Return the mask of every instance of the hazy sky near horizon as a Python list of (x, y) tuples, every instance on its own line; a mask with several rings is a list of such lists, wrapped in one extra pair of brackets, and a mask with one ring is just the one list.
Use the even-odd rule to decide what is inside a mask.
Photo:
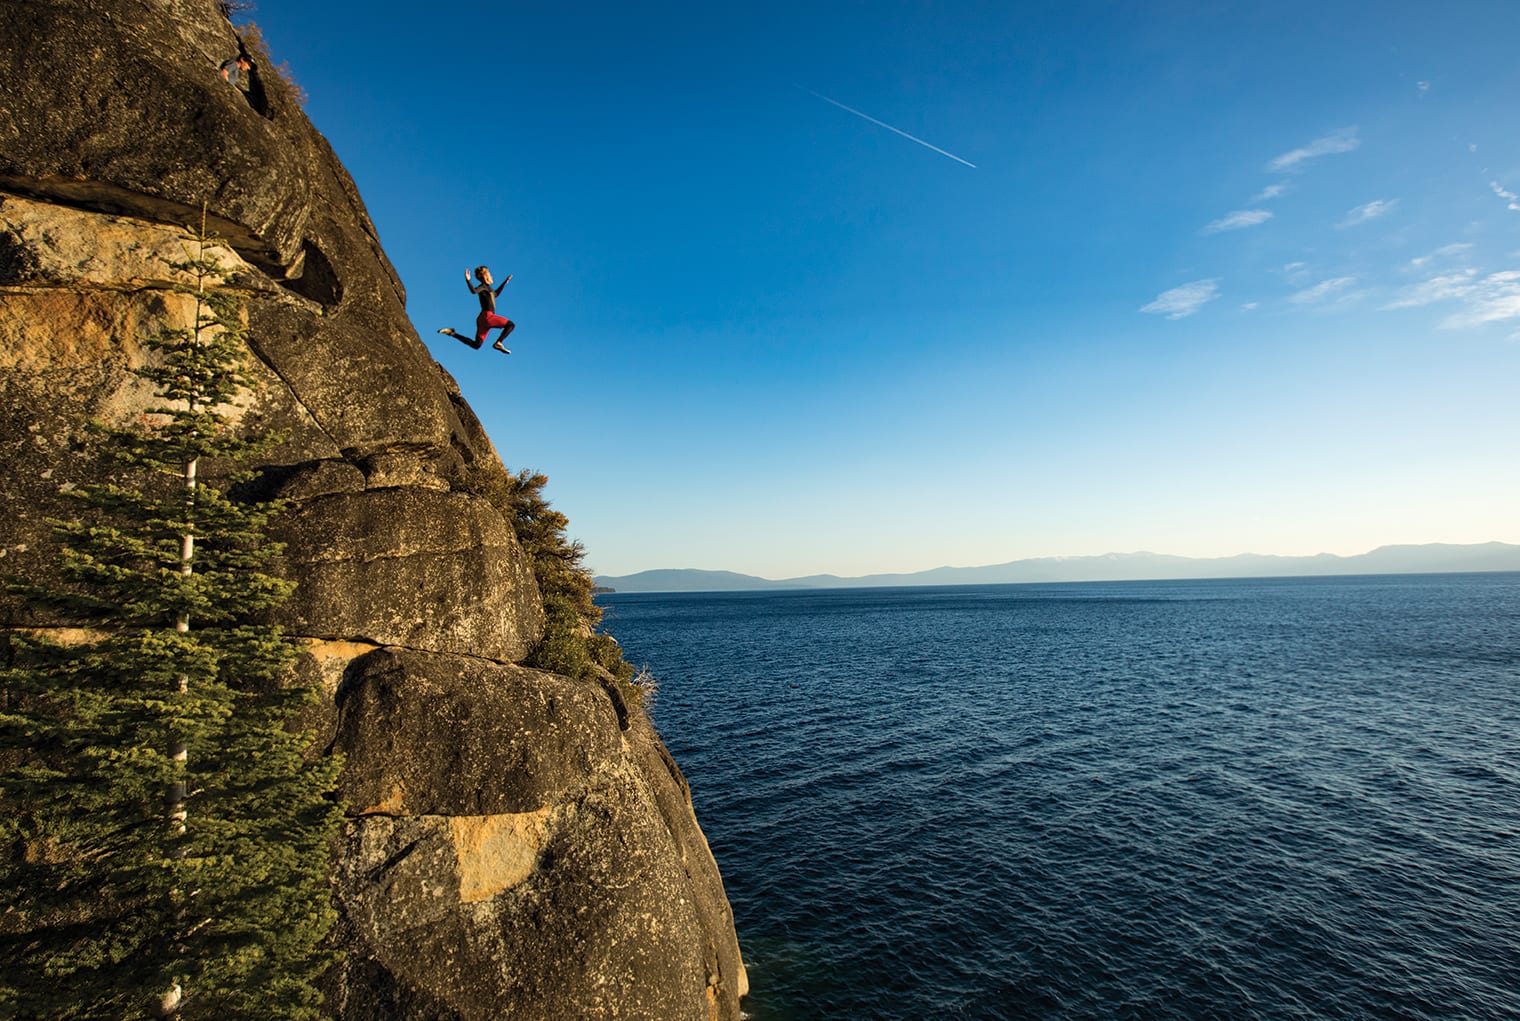
[[(1358, 553), (1384, 543), (1520, 541), (1520, 136), (1518, 132), (1520, 5), (1508, 0), (1053, 2), (482, 4), (261, 0), (251, 17), (309, 96), (307, 112), (353, 174), (409, 294), (409, 313), (425, 343), (460, 383), (509, 467), (540, 469), (597, 574), (662, 567), (728, 569), (769, 577), (890, 572), (1137, 549), (1185, 555)], [(500, 306), (518, 325), (507, 357), (438, 336), (437, 327), (470, 328), (477, 308), (461, 271), (482, 262), (512, 278)]]

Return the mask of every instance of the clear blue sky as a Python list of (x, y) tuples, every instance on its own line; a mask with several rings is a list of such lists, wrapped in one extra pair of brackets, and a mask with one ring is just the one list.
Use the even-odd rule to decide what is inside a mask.
[[(847, 575), (1140, 549), (1187, 555), (1353, 553), (1394, 542), (1520, 542), (1520, 258), (1519, 5), (1511, 0), (1016, 2), (479, 4), (261, 0), (252, 16), (310, 98), (306, 110), (352, 172), (407, 288), (414, 325), (478, 411), (508, 467), (537, 467), (599, 574), (688, 566), (784, 577), (819, 572)], [(472, 351), (434, 330), (470, 327), (476, 308), (461, 273), (479, 262), (513, 275), (501, 306), (518, 324), (510, 356)]]

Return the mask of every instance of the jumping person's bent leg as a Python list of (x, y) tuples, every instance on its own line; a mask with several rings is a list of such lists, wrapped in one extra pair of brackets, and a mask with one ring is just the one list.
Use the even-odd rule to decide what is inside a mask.
[(471, 338), (456, 331), (451, 328), (440, 328), (437, 332), (452, 337), (469, 346), (477, 350), (481, 347), (484, 341), (484, 335), (477, 338)]
[(504, 340), (512, 331), (516, 327), (512, 321), (508, 320), (502, 330), (493, 346), (497, 350), (510, 354), (510, 350), (504, 346)]

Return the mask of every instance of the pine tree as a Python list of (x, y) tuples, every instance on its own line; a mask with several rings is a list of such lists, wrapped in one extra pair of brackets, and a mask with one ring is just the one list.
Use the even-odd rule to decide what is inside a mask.
[(225, 290), (203, 226), (188, 241), (185, 260), (172, 263), (195, 310), (190, 328), (163, 327), (148, 343), (157, 357), (139, 372), (161, 399), (144, 429), (93, 429), (117, 477), (76, 490), (80, 520), (58, 523), (58, 579), (17, 587), (32, 604), (75, 627), (68, 642), (49, 629), (12, 630), (7, 666), (0, 674), (0, 982), (0, 1016), (59, 1018), (320, 1018), (317, 980), (332, 960), (323, 942), (335, 916), (327, 880), (328, 846), (342, 812), (333, 796), (338, 762), (304, 762), (309, 736), (290, 732), (288, 722), (315, 693), (279, 682), (296, 652), (276, 628), (252, 622), (287, 596), (291, 586), (262, 570), (279, 549), (265, 537), (277, 504), (237, 502), (225, 489), (246, 476), (228, 470), (216, 486), (201, 480), (208, 463), (226, 469), (256, 453), (262, 443), (235, 435), (228, 413), (252, 384), (239, 301)]

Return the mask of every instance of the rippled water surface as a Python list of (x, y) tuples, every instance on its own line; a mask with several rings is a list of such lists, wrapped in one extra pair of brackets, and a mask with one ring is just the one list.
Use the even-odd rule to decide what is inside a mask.
[(1520, 1018), (1520, 574), (605, 596), (609, 630), (661, 680), (655, 721), (691, 783), (697, 812), (724, 875), (753, 988), (745, 1010), (757, 1021), (812, 1018)]

